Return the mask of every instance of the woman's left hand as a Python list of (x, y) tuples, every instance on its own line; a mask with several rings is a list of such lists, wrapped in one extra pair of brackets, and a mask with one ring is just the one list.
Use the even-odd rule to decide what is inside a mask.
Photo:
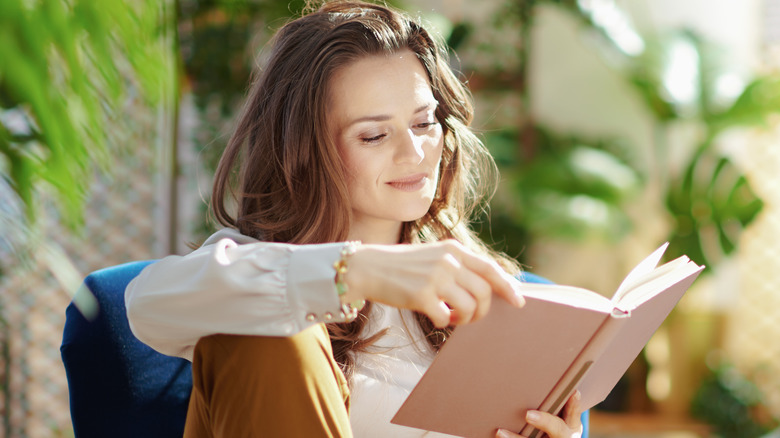
[[(556, 416), (542, 411), (529, 410), (526, 414), (526, 422), (546, 433), (545, 437), (554, 438), (581, 438), (582, 430), (580, 401), (581, 395), (579, 391), (575, 391), (566, 404), (561, 412), (560, 416)], [(521, 437), (523, 436), (503, 429), (498, 429), (496, 436), (498, 438), (510, 438)]]

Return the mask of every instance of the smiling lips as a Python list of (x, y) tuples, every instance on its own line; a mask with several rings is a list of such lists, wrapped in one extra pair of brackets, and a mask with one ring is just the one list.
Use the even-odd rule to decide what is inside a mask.
[(412, 175), (397, 179), (385, 183), (394, 188), (402, 191), (411, 192), (418, 191), (424, 187), (428, 180), (427, 174), (423, 173)]

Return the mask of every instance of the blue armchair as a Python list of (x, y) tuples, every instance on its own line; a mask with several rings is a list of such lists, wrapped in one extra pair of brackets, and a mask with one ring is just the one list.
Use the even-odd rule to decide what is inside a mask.
[(85, 278), (83, 287), (78, 293), (92, 293), (96, 299), (98, 308), (94, 318), (87, 319), (72, 302), (66, 310), (66, 321), (60, 350), (68, 381), (71, 415), (75, 436), (79, 438), (104, 437), (144, 437), (157, 438), (182, 437), (192, 382), (190, 362), (160, 354), (138, 340), (131, 332), (127, 321), (124, 300), (125, 287), (150, 261), (129, 263), (96, 271)]

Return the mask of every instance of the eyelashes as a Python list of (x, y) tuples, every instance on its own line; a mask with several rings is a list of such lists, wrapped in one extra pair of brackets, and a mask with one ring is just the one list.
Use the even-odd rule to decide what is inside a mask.
[(361, 137), (360, 139), (363, 143), (368, 144), (374, 144), (379, 142), (388, 135), (386, 134), (381, 134), (376, 136), (370, 137)]
[[(360, 136), (359, 139), (362, 143), (367, 144), (376, 144), (380, 143), (383, 139), (387, 137), (388, 133), (380, 133), (382, 134), (374, 135)], [(433, 127), (439, 125), (439, 121), (432, 121), (430, 122), (425, 122), (414, 125), (413, 129), (420, 131), (428, 131)]]

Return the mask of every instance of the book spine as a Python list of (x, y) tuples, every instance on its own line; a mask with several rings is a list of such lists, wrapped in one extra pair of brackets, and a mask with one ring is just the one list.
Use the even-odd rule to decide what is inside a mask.
[[(601, 355), (614, 338), (631, 313), (622, 311), (616, 308), (611, 314), (607, 316), (591, 338), (544, 400), (537, 410), (557, 415), (585, 377), (593, 364)], [(540, 438), (544, 433), (530, 424), (526, 424), (519, 434), (529, 438)]]

